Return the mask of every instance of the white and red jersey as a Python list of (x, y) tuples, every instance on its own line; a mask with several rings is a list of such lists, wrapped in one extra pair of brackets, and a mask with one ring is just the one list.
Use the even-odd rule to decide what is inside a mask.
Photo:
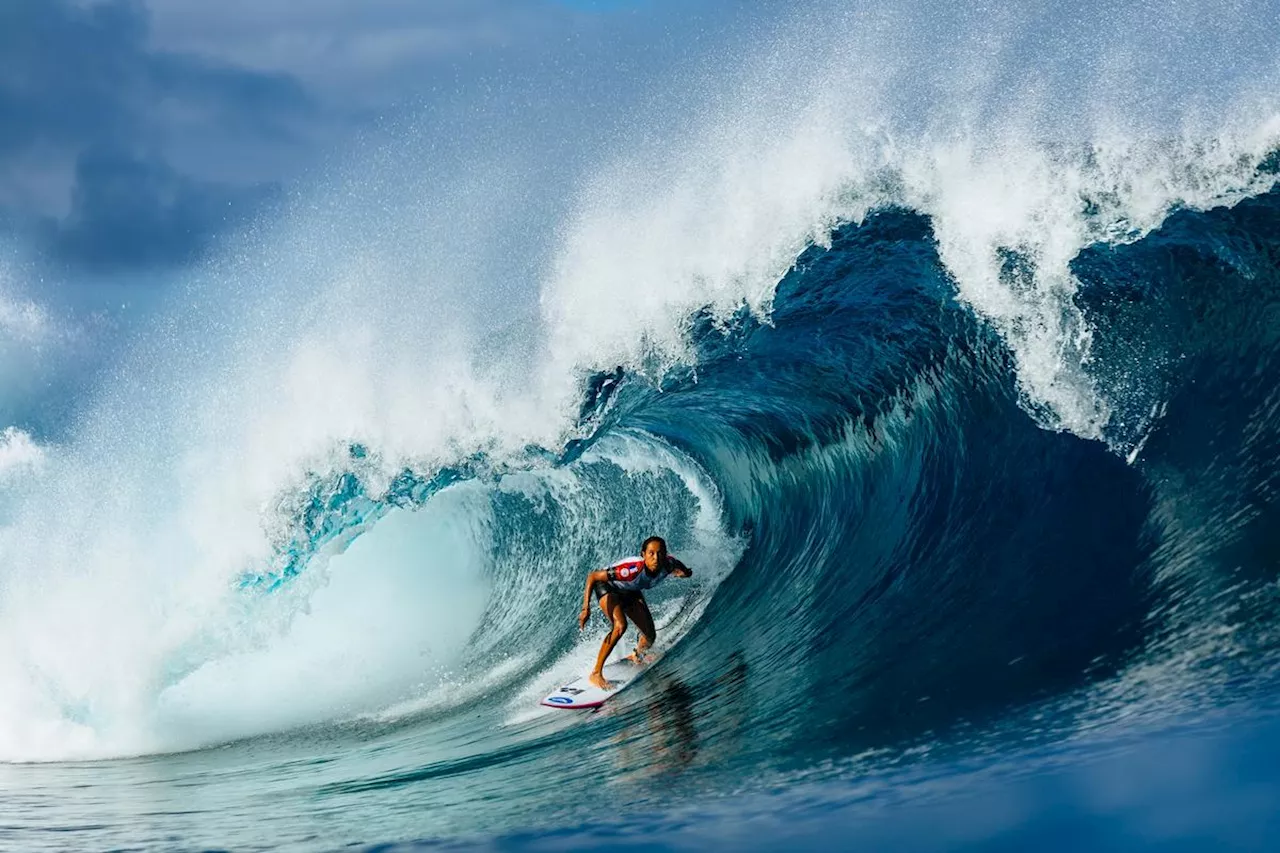
[(647, 571), (642, 557), (633, 557), (615, 563), (606, 570), (608, 577), (607, 586), (615, 590), (625, 592), (642, 592), (653, 587), (665, 579), (675, 570), (685, 568), (684, 564), (668, 554), (667, 563), (652, 574)]

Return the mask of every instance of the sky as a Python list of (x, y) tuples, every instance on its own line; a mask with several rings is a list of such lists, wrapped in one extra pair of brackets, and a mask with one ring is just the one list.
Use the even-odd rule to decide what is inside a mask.
[(645, 17), (635, 3), (555, 2), (536, 0), (369, 0), (358, 3), (321, 0), (300, 5), (272, 0), (149, 0), (6, 0), (0, 12), (0, 232), (43, 263), (66, 270), (116, 272), (190, 263), (221, 233), (253, 217), (317, 162), (342, 150), (352, 135), (406, 111), (421, 110), (443, 89), (460, 86), (502, 63), (518, 65), (604, 34), (617, 16)]
[(539, 113), (539, 99), (558, 100), (553, 114), (565, 115), (564, 102), (581, 97), (585, 116), (599, 99), (631, 97), (653, 67), (698, 53), (727, 34), (734, 9), (756, 16), (762, 5), (722, 0), (359, 0), (218, 0), (5, 0), (0, 5), (0, 431), (15, 425), (37, 435), (55, 432), (95, 364), (107, 359), (136, 317), (243, 231), (271, 221), (282, 207), (380, 147), (388, 139), (439, 126), (461, 111), (495, 110), (518, 101), (525, 116)]

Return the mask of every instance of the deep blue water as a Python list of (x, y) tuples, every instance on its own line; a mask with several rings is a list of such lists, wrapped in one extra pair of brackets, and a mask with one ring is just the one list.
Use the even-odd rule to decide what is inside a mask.
[[(1096, 331), (1094, 369), (1100, 386), (1137, 414), (1158, 397), (1165, 409), (1138, 431), (1122, 413), (1103, 442), (1042, 428), (1023, 405), (1003, 340), (956, 300), (926, 216), (891, 207), (835, 232), (830, 246), (807, 249), (780, 283), (767, 324), (743, 313), (727, 326), (694, 316), (695, 364), (654, 378), (607, 371), (586, 382), (585, 439), (531, 465), (571, 471), (588, 500), (502, 491), (504, 477), (479, 459), (435, 482), (409, 474), (394, 500), (417, 506), (447, 482), (487, 483), (497, 549), (580, 547), (585, 512), (617, 520), (610, 534), (637, 541), (653, 527), (668, 534), (674, 553), (698, 552), (690, 497), (671, 474), (618, 471), (608, 442), (629, 435), (633, 454), (664, 445), (698, 466), (720, 494), (723, 531), (741, 550), (695, 624), (637, 687), (595, 717), (527, 720), (496, 739), (480, 711), (398, 720), (391, 733), (360, 728), (318, 737), (415, 744), (392, 763), (312, 788), (332, 809), (403, 808), (469, 814), (455, 828), (492, 849), (694, 848), (721, 843), (744, 849), (1067, 849), (1264, 850), (1277, 827), (1276, 631), (1277, 478), (1280, 473), (1280, 191), (1225, 208), (1174, 213), (1159, 230), (1131, 244), (1092, 246), (1075, 259), (1079, 305)], [(579, 579), (588, 561), (540, 562), (536, 582), (519, 573), (499, 579), (504, 642), (515, 632), (551, 660), (571, 642)], [(352, 476), (318, 490), (313, 518), (380, 512)], [(433, 755), (443, 731), (455, 732), (456, 756)], [(411, 817), (399, 829), (428, 843), (453, 831), (414, 831)], [(554, 571), (555, 596), (532, 593)], [(379, 829), (340, 840), (385, 841)], [(498, 702), (513, 688), (499, 683), (486, 695)], [(488, 649), (484, 627), (471, 642)]]
[[(269, 559), (239, 575), (232, 598), (250, 614), (303, 606), (323, 569), (339, 575), (340, 546), (377, 542), (406, 519), (436, 519), (442, 529), (478, 531), (452, 559), (471, 548), (485, 590), (475, 619), (450, 627), (454, 658), (440, 678), (349, 708), (176, 738), (182, 749), (107, 761), (0, 766), (0, 845), (14, 849), (331, 849), (392, 844), (495, 849), (650, 849), (1121, 850), (1266, 850), (1280, 826), (1280, 729), (1274, 716), (1280, 593), (1280, 191), (1272, 189), (1231, 206), (1176, 211), (1145, 237), (1090, 245), (1073, 259), (1074, 304), (1094, 332), (1086, 370), (1114, 412), (1097, 438), (1056, 427), (1019, 380), (1018, 352), (958, 295), (927, 214), (884, 205), (801, 252), (777, 286), (769, 314), (696, 312), (686, 320), (694, 353), (683, 362), (586, 373), (572, 439), (507, 455), (480, 450), (385, 477), (373, 470), (384, 449), (364, 439), (341, 442), (338, 464), (311, 472), (291, 495)], [(638, 684), (595, 714), (537, 712), (537, 698), (592, 656), (603, 622), (580, 638), (574, 622), (584, 573), (629, 551), (656, 531), (696, 570), (693, 582), (669, 581), (652, 596), (667, 653)], [(162, 657), (156, 679), (177, 697), (207, 670), (202, 635)], [(94, 721), (98, 707), (69, 690), (58, 696), (67, 720)], [(435, 581), (439, 624), (465, 605)], [(1029, 261), (1010, 251), (1001, 275), (1015, 291)], [(364, 634), (401, 630), (388, 620), (359, 626)], [(331, 670), (314, 685), (352, 676)]]

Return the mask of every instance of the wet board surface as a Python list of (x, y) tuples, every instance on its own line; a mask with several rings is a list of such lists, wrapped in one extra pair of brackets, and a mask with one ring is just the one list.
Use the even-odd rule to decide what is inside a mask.
[(562, 709), (582, 709), (598, 707), (630, 685), (648, 666), (625, 660), (616, 662), (606, 664), (603, 670), (604, 677), (614, 684), (614, 689), (606, 691), (592, 685), (585, 674), (571, 680), (542, 700), (541, 705)]

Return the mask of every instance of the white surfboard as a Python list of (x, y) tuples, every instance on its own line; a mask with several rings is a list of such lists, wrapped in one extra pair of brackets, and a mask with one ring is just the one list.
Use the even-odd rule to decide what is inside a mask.
[(605, 679), (614, 685), (613, 690), (603, 690), (591, 684), (585, 674), (568, 682), (542, 700), (541, 705), (562, 709), (585, 709), (598, 707), (631, 684), (648, 666), (624, 660), (606, 664), (602, 671)]

